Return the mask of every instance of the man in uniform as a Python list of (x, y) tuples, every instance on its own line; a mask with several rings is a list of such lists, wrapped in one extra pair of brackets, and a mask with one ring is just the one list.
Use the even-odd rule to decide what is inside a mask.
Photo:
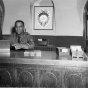
[(15, 30), (16, 32), (12, 34), (10, 38), (11, 46), (15, 47), (16, 51), (18, 49), (33, 49), (35, 45), (32, 37), (28, 32), (25, 32), (25, 26), (23, 21), (19, 20), (18, 19), (15, 23)]

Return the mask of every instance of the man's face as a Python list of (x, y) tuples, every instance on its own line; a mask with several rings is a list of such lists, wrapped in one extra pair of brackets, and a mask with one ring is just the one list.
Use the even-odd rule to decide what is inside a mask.
[(19, 35), (20, 34), (24, 31), (24, 26), (21, 22), (17, 22), (15, 26), (16, 31)]

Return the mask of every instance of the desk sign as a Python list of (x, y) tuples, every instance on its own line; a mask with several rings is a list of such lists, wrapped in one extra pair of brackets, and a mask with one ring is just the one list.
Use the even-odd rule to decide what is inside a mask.
[(33, 51), (25, 51), (24, 54), (24, 56), (35, 56), (35, 52)]
[(42, 54), (40, 50), (36, 50), (35, 53), (36, 56), (41, 57)]
[(41, 57), (41, 55), (42, 55), (40, 50), (37, 50), (33, 51), (26, 51), (24, 52), (24, 56), (30, 57), (28, 56), (35, 57), (36, 56)]

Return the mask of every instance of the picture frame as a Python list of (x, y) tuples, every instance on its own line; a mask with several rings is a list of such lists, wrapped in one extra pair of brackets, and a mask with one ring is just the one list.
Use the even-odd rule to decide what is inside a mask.
[(34, 30), (53, 30), (53, 6), (34, 6)]

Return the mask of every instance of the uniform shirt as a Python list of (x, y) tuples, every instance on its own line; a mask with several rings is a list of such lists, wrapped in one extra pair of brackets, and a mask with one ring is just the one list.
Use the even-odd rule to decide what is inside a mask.
[[(23, 44), (27, 44), (28, 43), (30, 45), (34, 45), (34, 42), (32, 37), (29, 33), (25, 32), (23, 34), (19, 35), (18, 36), (15, 32), (14, 34), (10, 36), (10, 41), (11, 45), (14, 44), (18, 43)], [(17, 38), (20, 37), (20, 39)]]

